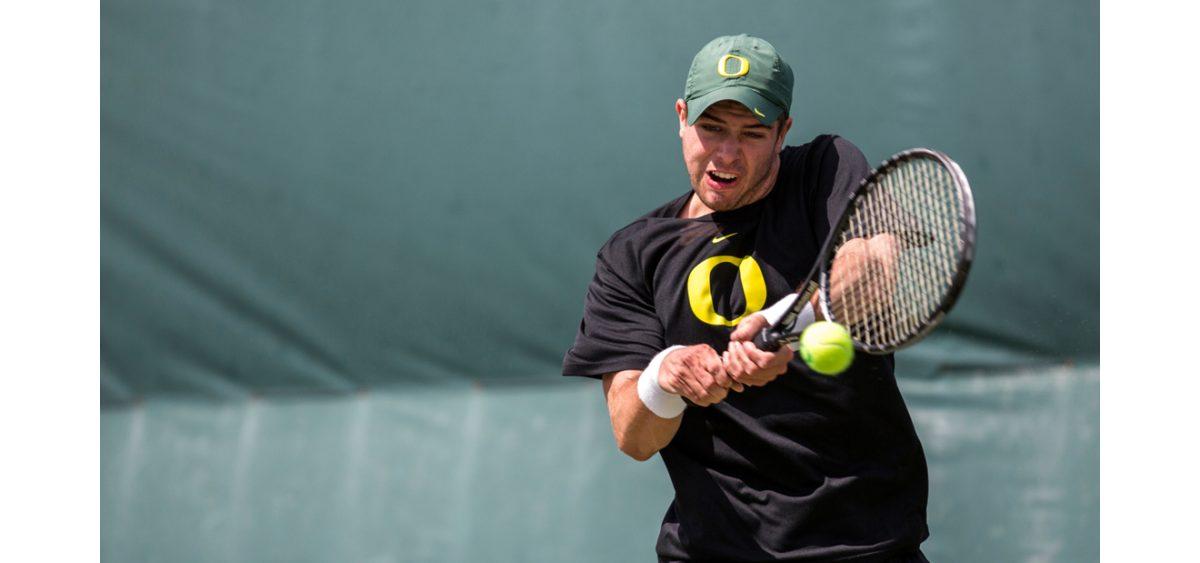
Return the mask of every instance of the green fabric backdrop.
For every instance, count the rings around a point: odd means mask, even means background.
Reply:
[[[970,560],[982,545],[1006,550],[996,560],[1090,560],[1098,550],[1098,370],[1099,328],[1099,10],[1096,2],[811,1],[727,2],[382,1],[227,2],[105,0],[101,5],[101,258],[102,544],[106,560],[331,560],[473,560],[531,509],[537,516],[514,537],[550,544],[498,550],[504,560],[613,560],[601,547],[628,535],[614,553],[645,554],[669,493],[661,466],[631,465],[612,448],[597,386],[559,381],[559,362],[576,329],[596,250],[613,230],[687,188],[672,111],[694,51],[717,34],[747,32],[771,39],[797,72],[792,145],[825,131],[845,135],[875,161],[906,147],[926,145],[953,154],[973,181],[980,227],[977,263],[959,306],[935,336],[897,359],[911,404],[931,460],[933,548],[945,560]],[[522,467],[521,478],[559,485],[556,490],[500,477],[496,492],[483,468]],[[1050,433],[1020,421],[1065,415],[1070,426]],[[534,435],[512,428],[532,417],[550,430]],[[981,470],[1001,484],[982,491],[970,475]],[[956,516],[968,497],[989,516]],[[1025,473],[990,466],[1013,459]],[[357,443],[392,438],[381,451]]]

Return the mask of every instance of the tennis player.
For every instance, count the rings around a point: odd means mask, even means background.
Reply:
[[[811,268],[841,203],[870,170],[860,150],[843,138],[824,134],[801,146],[783,147],[789,128],[794,74],[770,43],[743,34],[717,38],[701,49],[690,65],[683,98],[674,103],[690,189],[616,232],[600,249],[577,337],[564,359],[564,375],[601,378],[618,449],[639,461],[660,454],[676,492],[662,521],[656,549],[660,561],[805,561],[926,562],[918,547],[926,537],[927,470],[923,452],[893,375],[893,357],[859,354],[849,370],[834,378],[813,373],[786,346],[774,354],[756,349],[750,339],[780,312],[779,300],[789,297]]]

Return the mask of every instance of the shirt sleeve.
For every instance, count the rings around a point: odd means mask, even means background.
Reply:
[[[599,378],[606,374],[624,370],[643,369],[658,352],[665,347],[662,326],[655,312],[652,293],[641,275],[634,255],[621,245],[610,243],[598,254],[595,274],[587,290],[583,317],[573,346],[566,352],[563,362],[563,375]]]
[[[811,164],[816,169],[815,182],[805,195],[808,201],[809,218],[815,240],[824,241],[831,229],[831,225],[838,220],[851,195],[871,170],[864,155],[854,144],[840,137],[832,136],[820,139],[812,156],[814,160]]]

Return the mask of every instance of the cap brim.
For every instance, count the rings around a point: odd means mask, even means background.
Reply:
[[[731,100],[739,102],[752,112],[763,125],[772,125],[779,117],[783,113],[783,109],[773,103],[753,89],[742,86],[730,86],[715,90],[709,93],[687,102],[688,119],[687,124],[691,125],[712,105],[723,100]]]

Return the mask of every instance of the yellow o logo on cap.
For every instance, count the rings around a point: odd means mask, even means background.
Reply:
[[[742,319],[762,309],[766,301],[767,293],[765,282],[761,269],[753,257],[713,256],[703,261],[692,269],[688,277],[687,286],[690,308],[697,319],[709,325],[722,326],[736,326]],[[712,271],[719,265],[726,263],[737,266],[746,304],[745,312],[733,319],[727,319],[715,310],[710,279]]]
[[[717,72],[721,76],[725,78],[734,78],[746,75],[750,69],[750,61],[744,57],[732,54],[726,54],[719,60]],[[729,61],[735,60],[739,62],[739,66],[737,72],[728,72]]]

